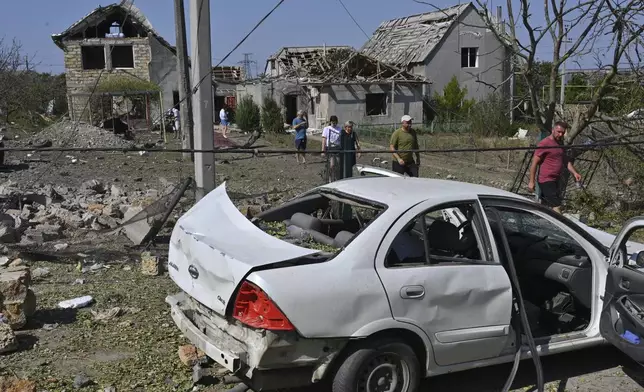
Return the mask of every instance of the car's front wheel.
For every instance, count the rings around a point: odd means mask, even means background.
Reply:
[[[356,348],[348,355],[335,374],[332,385],[332,392],[415,392],[418,388],[420,381],[420,367],[418,359],[413,350],[406,344],[399,341],[386,340],[384,341],[375,341]]]

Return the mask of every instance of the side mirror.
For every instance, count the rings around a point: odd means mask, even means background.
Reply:
[[[644,268],[644,250],[639,252],[638,252],[635,257],[635,261],[636,265],[640,268]]]

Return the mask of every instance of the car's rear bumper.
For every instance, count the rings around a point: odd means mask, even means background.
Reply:
[[[330,362],[346,344],[347,339],[303,339],[295,333],[275,333],[263,330],[256,330],[228,322],[225,318],[214,314],[205,315],[202,308],[183,292],[176,295],[167,297],[166,302],[170,305],[172,318],[184,335],[198,348],[220,365],[240,377],[251,387],[257,391],[305,386],[318,381],[322,378]]]

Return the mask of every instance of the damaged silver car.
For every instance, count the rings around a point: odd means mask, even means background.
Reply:
[[[227,196],[224,183],[207,195],[177,221],[170,240],[169,273],[182,292],[167,298],[173,319],[186,337],[215,361],[241,378],[251,388],[258,391],[304,386],[327,381],[335,392],[382,391],[415,391],[423,377],[528,358],[532,347],[541,355],[575,350],[609,341],[642,363],[644,356],[644,274],[638,270],[644,256],[643,245],[626,241],[631,234],[644,225],[644,218],[631,220],[610,249],[574,222],[517,195],[489,187],[453,181],[412,178],[393,178],[380,174],[344,180],[321,186],[249,219],[240,213]],[[516,287],[520,287],[522,310],[530,325],[519,323]],[[511,275],[509,265],[516,267],[516,273]]]

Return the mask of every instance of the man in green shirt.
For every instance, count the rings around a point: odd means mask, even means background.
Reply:
[[[393,171],[404,175],[405,173],[412,177],[419,177],[420,154],[416,151],[416,161],[414,161],[412,152],[393,152],[397,150],[420,150],[416,133],[412,128],[412,118],[408,115],[404,115],[401,120],[403,125],[393,133],[390,140],[390,150],[393,154],[392,167]]]

